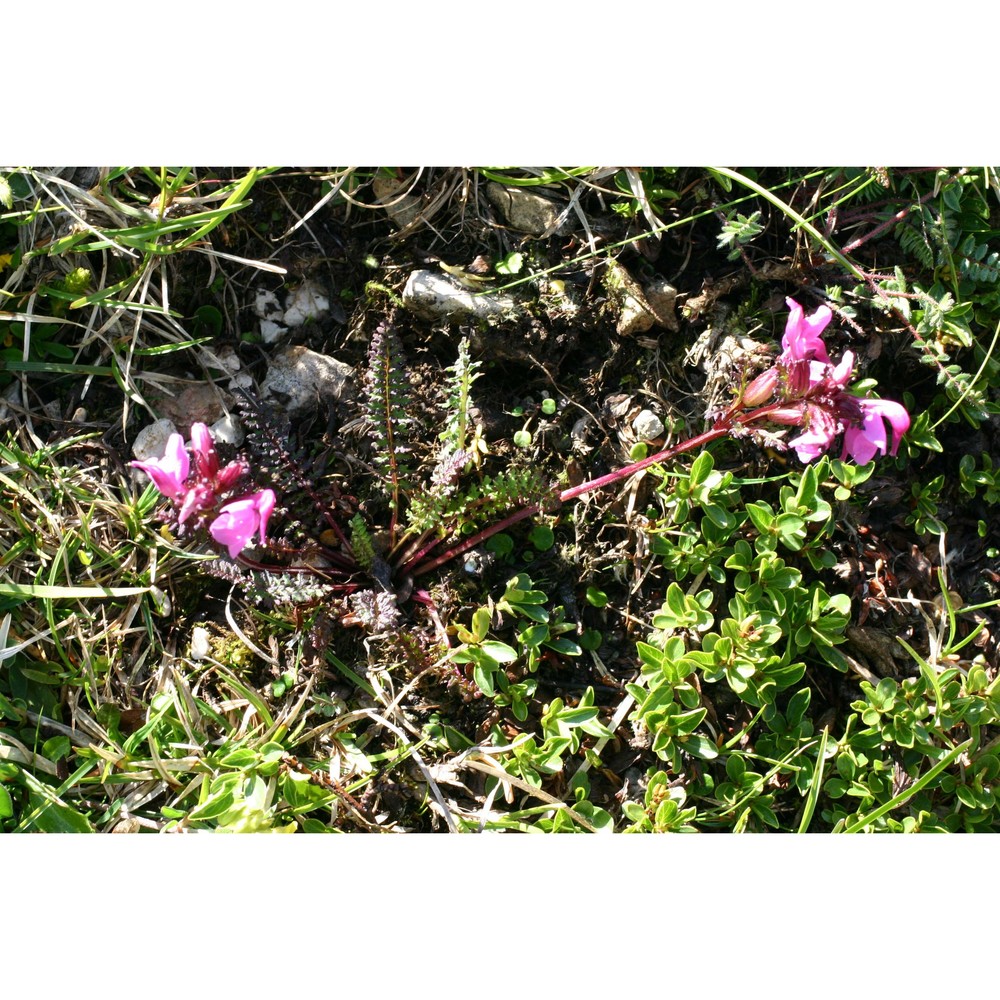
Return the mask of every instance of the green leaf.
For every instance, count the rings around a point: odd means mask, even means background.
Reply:
[[[68,737],[61,735],[50,737],[42,744],[42,755],[52,761],[57,762],[70,754],[72,748],[72,744]]]
[[[524,263],[524,255],[519,252],[513,252],[508,254],[496,263],[495,268],[496,272],[501,275],[517,275],[522,270]]]
[[[544,624],[537,624],[524,628],[518,635],[518,642],[525,646],[532,649],[536,649],[542,645],[549,637],[550,633],[548,626]]]
[[[865,829],[875,820],[904,804],[930,784],[934,779],[960,756],[967,751],[974,742],[973,738],[969,738],[946,754],[929,770],[901,792],[868,814],[859,817],[851,824],[844,827],[844,833],[854,833]]]
[[[692,734],[677,740],[686,752],[699,759],[715,759],[719,753],[718,749],[712,740],[700,734]]]
[[[21,779],[28,790],[28,804],[31,811],[22,815],[19,829],[50,833],[89,833],[94,831],[89,819],[81,813],[61,800],[54,789],[38,780],[29,772],[21,770]]]
[[[747,503],[746,510],[758,532],[762,535],[770,534],[774,529],[774,513],[768,504],[764,503]]]
[[[204,802],[191,811],[189,818],[193,820],[207,820],[217,818],[230,809],[236,800],[232,790],[227,789],[219,793],[213,794]]]
[[[930,427],[930,414],[926,411],[916,414],[906,436],[907,443],[939,453],[943,453],[943,446]]]
[[[798,833],[806,833],[811,822],[816,806],[822,783],[825,764],[825,757],[828,734],[828,729],[823,729],[820,735],[820,740],[817,752],[817,759],[810,782],[809,790],[798,829]],[[804,688],[804,693],[808,695],[810,690]],[[803,692],[798,692],[796,698]]]
[[[531,531],[528,536],[529,541],[537,551],[546,551],[552,548],[555,538],[552,529],[546,525],[536,525]]]
[[[690,474],[690,485],[692,493],[700,484],[704,483],[714,468],[714,460],[712,454],[707,451],[702,451],[691,465]]]
[[[486,608],[480,607],[474,613],[472,619],[472,634],[474,643],[481,643],[485,638],[488,632],[491,618],[490,611]]]
[[[497,663],[507,663],[515,661],[518,657],[517,651],[507,644],[496,640],[488,640],[481,643],[480,650]]]
[[[253,750],[247,747],[241,747],[224,756],[220,762],[223,766],[237,770],[249,767],[256,763],[259,759],[259,755]]]
[[[582,655],[582,649],[577,643],[565,637],[561,637],[544,642],[545,647],[568,656],[578,656]]]

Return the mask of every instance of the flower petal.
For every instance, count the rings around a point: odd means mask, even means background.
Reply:
[[[865,433],[864,428],[850,427],[845,430],[843,451],[841,457],[842,461],[849,455],[857,464],[865,464],[872,459],[878,450],[877,446]]]
[[[893,436],[893,442],[888,454],[895,456],[902,438],[909,428],[910,424],[910,416],[902,405],[891,400],[875,399],[865,399],[860,402],[864,410],[888,421],[892,428]]]
[[[199,477],[210,480],[217,474],[219,467],[219,462],[210,431],[204,423],[196,422],[191,425],[191,441],[194,454],[196,467]]]
[[[833,383],[842,388],[845,387],[850,378],[853,371],[855,357],[852,351],[846,350],[841,360],[832,370],[830,374],[830,378]]]
[[[250,540],[259,523],[258,513],[247,499],[229,504],[222,508],[218,516],[209,527],[210,534],[219,543],[227,546],[230,558],[235,559],[246,546]]]
[[[173,499],[181,499],[185,492],[183,482],[187,479],[190,467],[189,459],[181,434],[174,433],[168,439],[164,456],[159,459],[144,461],[132,461],[130,465],[146,473],[163,495]]]
[[[796,451],[801,462],[808,462],[821,456],[829,447],[832,440],[827,434],[810,430],[789,441],[788,445]]]
[[[786,302],[790,310],[785,332],[782,338],[783,356],[786,362],[813,359],[829,364],[829,357],[820,335],[832,318],[832,313],[828,307],[822,306],[809,316],[804,318],[802,306],[789,297]]]
[[[259,536],[261,544],[266,544],[266,531],[269,518],[276,504],[276,497],[274,491],[270,489],[266,489],[255,495],[257,498],[257,508],[260,520],[259,529]]]

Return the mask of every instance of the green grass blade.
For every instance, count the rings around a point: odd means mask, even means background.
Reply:
[[[736,171],[722,167],[713,167],[713,171],[736,182],[763,197],[801,227],[850,273],[862,281],[866,280],[864,274],[837,248],[835,244],[821,233],[810,223],[786,203],[776,196],[772,192]]]
[[[929,770],[906,789],[870,813],[844,828],[843,833],[855,833],[865,829],[870,823],[903,804],[928,785],[944,770],[972,745],[973,741],[971,737],[954,748]]]
[[[824,728],[821,733],[817,756],[817,761],[815,766],[803,812],[797,832],[801,834],[807,832],[816,807],[821,786],[825,767],[825,754],[828,737],[828,729]]]
[[[0,596],[7,596],[42,599],[64,599],[113,598],[133,596],[149,592],[149,587],[112,587],[90,586],[70,586],[35,584],[0,583]]]

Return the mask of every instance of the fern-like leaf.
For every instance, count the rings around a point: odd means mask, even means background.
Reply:
[[[402,345],[390,321],[379,325],[372,336],[363,383],[365,404],[372,427],[374,464],[382,471],[389,488],[392,516],[391,530],[393,534],[399,517],[401,493],[410,487],[410,469],[405,457],[411,452],[408,443],[413,421],[408,412],[410,407],[409,383],[403,364]]]
[[[469,338],[463,337],[458,346],[458,353],[455,365],[448,368],[447,395],[447,403],[448,411],[444,429],[438,437],[454,452],[465,451],[469,409],[471,404],[470,390],[474,381],[480,377],[479,363],[470,359]]]

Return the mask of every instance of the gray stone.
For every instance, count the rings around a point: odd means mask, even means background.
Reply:
[[[555,230],[561,213],[560,207],[549,199],[534,192],[518,188],[507,188],[497,182],[491,182],[486,187],[485,192],[488,199],[497,209],[511,228],[535,236],[541,236]]]
[[[346,394],[353,394],[354,369],[349,365],[332,357],[312,351],[303,346],[292,346],[276,352],[261,388],[262,397],[277,401],[286,407],[290,414],[299,415],[316,409],[324,401],[336,401]]]
[[[516,302],[511,296],[499,294],[482,294],[466,287],[457,280],[443,273],[429,270],[420,270],[412,272],[402,294],[404,306],[415,315],[426,320],[453,319],[474,319],[486,321],[499,319],[516,308]]]
[[[150,399],[156,409],[163,417],[173,421],[181,432],[188,434],[192,423],[199,422],[210,425],[225,415],[226,409],[220,392],[212,383],[195,383],[187,386],[178,395],[158,397],[151,395]]]
[[[677,332],[680,328],[675,309],[677,290],[664,279],[658,279],[651,282],[644,287],[645,298],[659,325],[673,332]]]
[[[619,336],[628,336],[648,331],[656,321],[656,316],[647,301],[643,290],[623,266],[616,261],[609,261],[605,270],[603,281],[609,300],[617,311],[616,330]]]
[[[382,207],[397,226],[401,229],[408,227],[420,217],[424,202],[418,197],[407,192],[412,186],[412,179],[400,179],[379,175],[372,182],[373,191]]]

